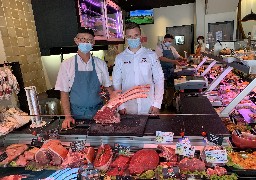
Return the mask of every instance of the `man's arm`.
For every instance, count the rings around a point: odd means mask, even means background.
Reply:
[[[75,124],[75,120],[73,118],[71,114],[70,106],[70,102],[69,93],[67,92],[61,91],[61,103],[65,117],[65,118],[62,124],[62,129],[66,129],[71,127],[71,123]]]
[[[69,93],[67,92],[61,91],[61,103],[63,110],[65,116],[71,116],[70,104]]]
[[[159,60],[165,62],[172,63],[178,65],[180,65],[179,61],[175,60],[172,60],[168,58],[161,56],[163,57],[159,57]]]
[[[118,60],[118,55],[115,60],[115,64],[113,68],[112,78],[113,80],[113,87],[115,91],[121,91],[122,89],[122,62]],[[122,114],[126,113],[125,112],[125,105],[123,104],[121,104],[118,109],[123,111],[119,111]]]
[[[164,91],[164,75],[161,67],[160,62],[158,59],[156,54],[153,54],[152,65],[153,80],[154,84],[155,92],[154,97],[154,101],[152,105],[153,106],[159,109],[160,109],[162,103]]]

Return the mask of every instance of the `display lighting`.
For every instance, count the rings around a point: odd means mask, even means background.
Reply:
[[[244,22],[254,20],[255,22],[256,18],[256,14],[252,12],[254,11],[251,10],[251,13],[246,15],[241,21]]]
[[[102,4],[93,0],[86,0],[86,2],[90,3],[90,4],[98,7],[102,7]]]

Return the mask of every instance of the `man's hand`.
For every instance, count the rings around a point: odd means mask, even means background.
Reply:
[[[149,112],[151,114],[159,114],[159,108],[157,108],[153,106],[151,106]]]
[[[178,66],[182,66],[182,64],[177,60],[175,60],[175,64]]]
[[[70,116],[66,117],[65,117],[64,121],[62,123],[62,129],[69,129],[71,127],[71,123],[74,124],[75,124],[75,120]]]
[[[115,90],[117,91],[112,91],[112,93],[110,95],[110,99],[112,99],[117,97],[123,92],[120,90]]]
[[[120,115],[125,115],[126,113],[126,109],[125,108],[123,109],[118,111]]]

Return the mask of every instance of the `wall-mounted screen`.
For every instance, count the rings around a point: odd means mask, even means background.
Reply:
[[[140,10],[130,11],[129,17],[126,20],[126,22],[134,22],[138,24],[153,24],[154,22],[154,14],[153,9],[149,9],[151,10]]]
[[[185,42],[185,37],[182,35],[178,35],[180,36],[175,36],[175,44],[178,45],[183,45]]]

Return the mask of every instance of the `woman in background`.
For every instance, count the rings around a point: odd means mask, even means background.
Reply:
[[[206,48],[206,45],[204,41],[204,36],[198,36],[197,41],[198,44],[195,46],[195,57],[197,57],[201,55],[201,52],[205,52]]]

